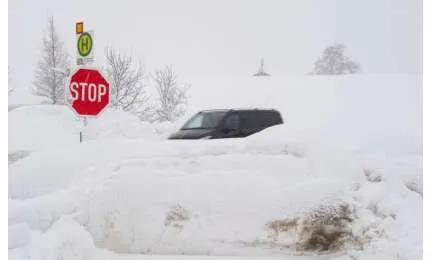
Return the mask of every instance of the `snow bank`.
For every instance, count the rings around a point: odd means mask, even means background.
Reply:
[[[30,243],[31,239],[31,230],[28,226],[28,225],[24,223],[20,223],[20,224],[13,225],[9,225],[8,232],[9,236],[8,237],[8,248],[10,249],[17,248],[25,246]]]
[[[37,96],[32,94],[32,90],[29,88],[22,87],[18,87],[14,89],[14,90],[9,96],[8,94],[8,99],[9,111],[18,107],[23,106],[34,105],[38,105],[43,103],[44,99],[43,97]]]
[[[131,139],[160,139],[165,137],[169,128],[167,125],[153,125],[141,121],[135,116],[126,112],[113,109],[107,109],[97,119],[93,118],[88,118],[88,123],[87,127],[83,128],[83,121],[73,113],[71,109],[65,106],[45,105],[29,105],[16,108],[9,113],[9,140],[9,152],[26,151],[34,151],[42,149],[60,149],[66,146],[79,143],[79,132],[84,130],[84,140],[128,138]]]
[[[18,150],[29,151],[37,150],[41,148],[48,149],[56,146],[76,143],[77,138],[79,131],[77,127],[80,121],[74,115],[72,111],[66,107],[62,106],[46,105],[32,105],[17,108],[8,113],[8,141],[9,151],[14,151]]]
[[[136,139],[140,138],[147,139],[156,139],[163,138],[158,136],[158,134],[163,134],[165,131],[156,131],[156,126],[139,120],[139,118],[132,114],[119,110],[115,110],[111,109],[101,114],[101,116],[97,118],[88,118],[88,128],[85,132],[84,138],[88,140],[99,139],[114,139],[121,138]]]
[[[282,126],[276,126],[244,139],[195,141],[177,140],[163,140],[167,132],[181,123],[150,126],[119,112],[107,111],[103,118],[89,122],[88,140],[80,144],[72,139],[81,124],[64,108],[38,106],[33,109],[19,108],[10,112],[10,149],[35,150],[28,157],[9,165],[9,197],[10,253],[13,259],[24,259],[31,256],[37,259],[110,259],[101,256],[100,247],[118,253],[275,256],[312,255],[313,259],[422,259],[422,194],[421,115],[419,79],[415,77],[360,76],[356,77],[313,77],[284,80],[276,79],[252,79],[225,84],[221,82],[194,82],[189,114],[201,109],[231,106],[257,106],[274,107],[282,111],[286,123]],[[311,252],[312,248],[318,250],[327,244],[334,235],[342,232],[341,245],[331,252]],[[50,133],[58,143],[50,142],[46,144],[33,138],[48,138]]]
[[[378,165],[376,161],[372,163],[357,154],[344,154],[345,160],[330,152],[316,151],[305,153],[300,157],[282,150],[250,150],[251,142],[256,146],[259,142],[246,140],[241,142],[159,142],[119,142],[110,144],[116,148],[115,159],[93,157],[91,162],[83,162],[81,167],[76,167],[77,155],[85,156],[86,151],[113,151],[106,142],[89,142],[84,145],[75,147],[74,161],[59,161],[59,167],[63,167],[62,175],[55,172],[48,174],[49,168],[43,167],[37,170],[42,174],[30,178],[31,172],[18,172],[19,166],[32,168],[52,158],[47,154],[46,159],[38,157],[32,165],[30,159],[11,166],[9,197],[21,200],[10,200],[9,221],[13,224],[24,223],[33,229],[50,233],[51,225],[64,215],[70,215],[89,232],[96,247],[105,248],[122,253],[134,253],[179,254],[278,255],[273,250],[287,247],[291,250],[295,249],[298,233],[281,231],[278,237],[266,226],[270,221],[304,218],[307,211],[320,205],[324,201],[343,201],[356,209],[355,219],[348,227],[366,250],[375,250],[374,243],[385,243],[388,248],[379,254],[387,254],[387,259],[393,259],[395,252],[414,260],[412,254],[421,248],[420,225],[422,196],[406,187],[402,174],[387,171],[395,167],[397,161],[387,160],[378,169],[371,166]],[[415,174],[418,170],[408,163],[405,167]],[[357,245],[353,245],[354,250],[360,250]]]
[[[23,249],[10,252],[10,259],[25,259],[29,258],[34,259],[54,260],[54,259],[77,260],[97,259],[95,257],[97,253],[94,246],[91,235],[80,225],[71,218],[67,216],[64,216],[53,224],[49,231],[34,236],[32,244]]]

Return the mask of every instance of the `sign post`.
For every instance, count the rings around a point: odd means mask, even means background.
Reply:
[[[83,118],[83,128],[80,132],[80,143],[83,142],[84,138],[84,131],[87,125],[87,118],[85,115]]]
[[[73,72],[66,90],[68,100],[71,100],[70,104],[74,112],[78,115],[83,118],[83,128],[80,132],[80,143],[84,139],[83,134],[84,130],[87,125],[87,117],[97,117],[108,105],[110,101],[110,85],[100,71],[93,66],[94,60],[94,42],[93,31],[85,31],[83,22],[76,23],[77,47],[77,70]]]

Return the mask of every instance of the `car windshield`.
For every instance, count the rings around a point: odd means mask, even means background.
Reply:
[[[201,112],[189,120],[182,128],[183,130],[190,129],[212,129],[216,128],[222,119],[226,114],[228,112],[224,111],[213,111],[209,112]]]

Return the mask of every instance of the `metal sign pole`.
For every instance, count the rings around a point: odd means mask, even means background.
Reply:
[[[83,127],[81,131],[80,132],[80,143],[84,141],[83,136],[84,138],[84,131],[87,125],[87,118],[85,115],[83,118]]]

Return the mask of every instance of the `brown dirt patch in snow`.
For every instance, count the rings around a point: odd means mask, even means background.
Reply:
[[[287,244],[286,247],[290,247],[300,251],[316,251],[320,252],[329,251],[336,251],[340,250],[348,243],[355,244],[356,240],[351,231],[351,225],[354,220],[354,209],[348,204],[325,204],[312,209],[301,216],[293,219],[277,220],[272,221],[267,224],[267,228],[271,233],[270,237],[276,242],[282,233],[291,233],[293,240],[293,244]]]

